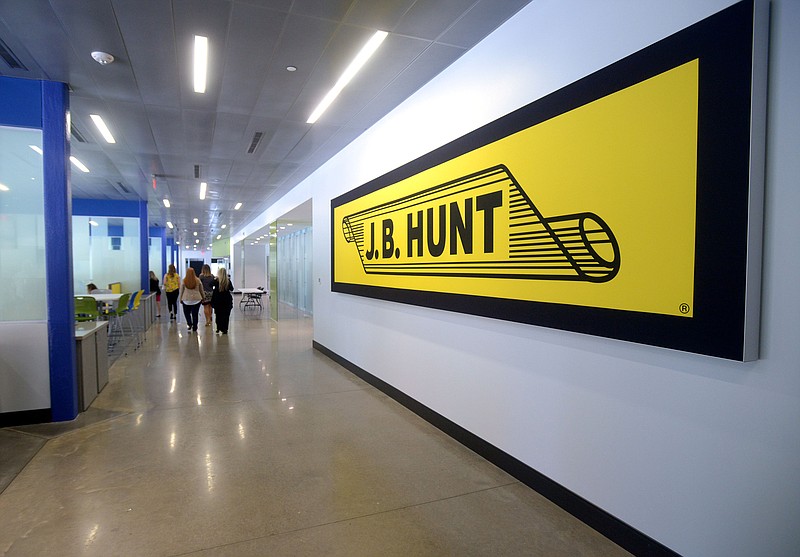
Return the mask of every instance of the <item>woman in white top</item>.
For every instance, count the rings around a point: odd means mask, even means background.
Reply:
[[[189,267],[186,272],[186,275],[181,285],[179,299],[182,304],[189,331],[197,331],[199,309],[203,298],[203,286],[196,276],[193,268]]]

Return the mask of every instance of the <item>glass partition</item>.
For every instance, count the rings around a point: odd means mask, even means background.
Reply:
[[[0,126],[0,265],[4,280],[3,293],[0,297],[0,321],[45,321],[47,317],[44,217],[43,161],[41,156],[42,134],[41,130],[5,127]]]
[[[127,217],[97,217],[73,216],[73,269],[75,294],[85,294],[87,284],[92,283],[101,289],[107,289],[111,283],[121,283],[123,292],[131,292],[140,290],[140,236],[138,219]]]
[[[308,227],[285,235],[280,235],[277,240],[278,300],[307,314],[313,313],[312,294],[312,228]]]

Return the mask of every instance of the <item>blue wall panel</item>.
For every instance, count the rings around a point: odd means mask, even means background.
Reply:
[[[140,216],[138,201],[111,200],[104,200],[76,198],[72,200],[72,215],[77,216],[118,217],[131,217],[135,218]]]
[[[14,110],[0,109],[0,125],[42,129],[42,81],[3,77],[0,77],[0,107],[13,107]]]

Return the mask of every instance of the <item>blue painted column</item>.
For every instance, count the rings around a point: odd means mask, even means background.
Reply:
[[[44,207],[46,271],[51,401],[52,420],[57,421],[73,420],[78,415],[78,394],[76,353],[74,333],[74,316],[71,209],[71,193],[67,113],[69,109],[68,89],[65,83],[42,81],[42,119],[43,139]]]
[[[145,294],[149,294],[149,226],[147,210],[147,201],[138,201],[138,208],[139,227],[140,237],[140,289],[144,290]]]
[[[160,227],[161,249],[161,264],[160,274],[156,271],[158,275],[159,281],[166,274],[167,266],[167,260],[166,253],[167,255],[166,227]]]

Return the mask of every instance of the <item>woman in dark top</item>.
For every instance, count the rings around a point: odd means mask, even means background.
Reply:
[[[223,334],[227,334],[228,332],[230,314],[233,307],[233,298],[231,293],[234,288],[228,278],[226,269],[221,267],[218,271],[218,275],[214,282],[212,302],[213,308],[216,315],[216,322],[217,332]]]
[[[156,295],[157,314],[156,317],[160,317],[160,309],[161,291],[159,283],[159,280],[154,272],[150,270],[149,275],[149,289],[150,293],[155,293]]]
[[[212,275],[209,264],[203,265],[199,279],[203,286],[204,296],[202,302],[205,318],[205,326],[211,326],[212,322],[212,300],[213,286],[216,278]]]

